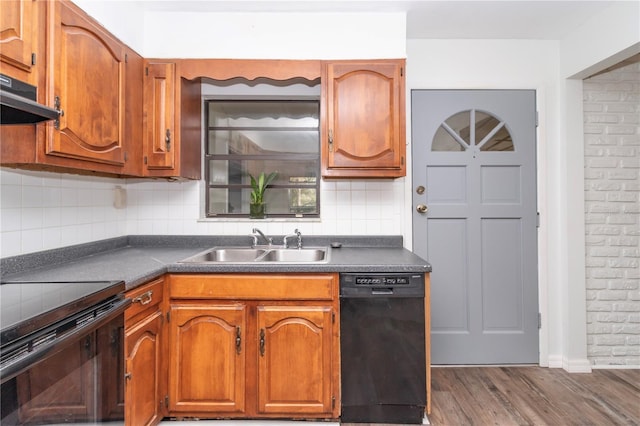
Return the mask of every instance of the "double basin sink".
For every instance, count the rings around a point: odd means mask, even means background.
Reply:
[[[263,262],[292,263],[317,263],[328,262],[330,252],[328,247],[289,248],[273,247],[258,248],[242,247],[215,247],[183,260],[179,263],[217,263],[221,262],[230,263],[246,263]]]

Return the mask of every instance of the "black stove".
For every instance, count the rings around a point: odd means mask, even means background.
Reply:
[[[131,302],[124,297],[125,283],[120,281],[45,282],[24,281],[0,282],[0,386],[1,396],[0,423],[4,426],[35,424],[97,424],[107,421],[123,425],[124,407],[121,397],[124,393],[124,312]]]
[[[50,325],[91,307],[103,301],[116,297],[125,291],[125,285],[123,281],[52,282],[31,281],[13,281],[0,284],[0,342],[2,346],[32,333],[37,330]]]

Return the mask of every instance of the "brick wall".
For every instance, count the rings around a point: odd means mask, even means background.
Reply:
[[[640,365],[640,143],[640,63],[634,63],[584,80],[585,188],[587,318],[588,356],[593,365]]]

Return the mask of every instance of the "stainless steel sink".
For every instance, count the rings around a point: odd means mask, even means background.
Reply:
[[[304,249],[276,249],[268,250],[264,255],[259,258],[260,261],[269,262],[317,262],[325,260],[327,253],[326,249],[322,248],[310,248]]]
[[[295,248],[267,248],[231,247],[215,247],[183,260],[178,263],[217,263],[221,262],[230,263],[253,263],[257,262],[284,263],[316,263],[327,262],[329,258],[329,251],[327,247],[312,247],[299,249]]]
[[[180,262],[191,263],[225,262],[252,262],[259,256],[265,253],[266,250],[249,248],[214,248],[198,254]]]

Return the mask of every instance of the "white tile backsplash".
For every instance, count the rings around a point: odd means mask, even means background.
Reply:
[[[321,181],[321,219],[285,220],[280,219],[257,221],[220,219],[201,219],[201,183],[196,181],[171,182],[162,180],[122,179],[28,171],[0,168],[0,256],[5,257],[125,235],[145,234],[192,235],[248,235],[253,227],[260,227],[266,234],[281,235],[289,233],[298,228],[305,235],[322,235],[339,234],[344,235],[367,234],[402,235],[407,231],[401,213],[405,202],[404,179],[388,180],[341,180]],[[114,205],[116,185],[126,190],[126,207],[117,210]]]

